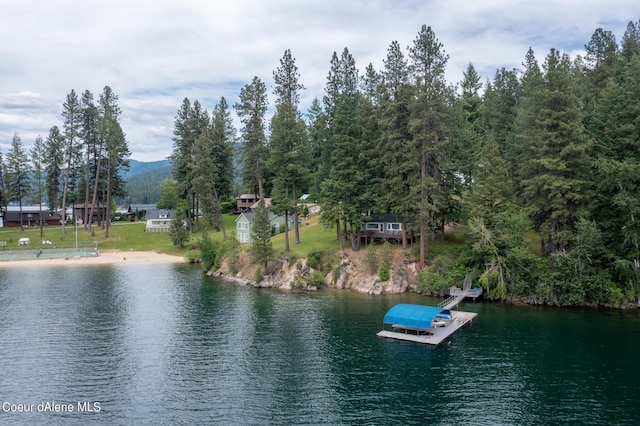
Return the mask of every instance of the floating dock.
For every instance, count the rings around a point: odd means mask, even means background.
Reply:
[[[393,331],[384,330],[377,333],[377,336],[381,337],[414,342],[432,345],[438,345],[466,324],[472,321],[477,315],[477,313],[457,311],[451,311],[451,319],[449,323],[443,326],[425,328],[404,326],[396,324],[391,325]]]
[[[467,275],[462,289],[455,287],[450,287],[450,297],[436,307],[407,304],[399,304],[390,309],[384,317],[383,324],[389,326],[392,330],[383,330],[376,334],[381,337],[414,342],[433,345],[439,344],[466,324],[472,321],[479,314],[470,312],[454,311],[450,310],[467,297],[472,297],[474,300],[482,294],[482,288],[471,288],[471,281]]]

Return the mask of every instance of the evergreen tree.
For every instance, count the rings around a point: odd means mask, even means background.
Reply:
[[[327,117],[318,98],[314,98],[307,114],[308,120],[307,128],[310,148],[309,159],[309,168],[312,180],[311,191],[317,197],[320,193],[320,188],[321,184],[328,175],[330,162],[329,158],[330,154],[328,151],[328,136]]]
[[[482,86],[479,76],[474,66],[470,63],[464,73],[464,77],[461,83],[461,94],[457,101],[457,108],[460,115],[461,126],[457,129],[459,137],[453,139],[458,141],[453,148],[452,153],[457,164],[456,167],[462,177],[464,182],[468,184],[472,181],[484,138],[484,107],[482,99],[479,93]]]
[[[267,159],[268,152],[266,144],[265,125],[264,118],[268,105],[266,90],[266,85],[256,75],[251,83],[242,88],[240,94],[240,102],[235,104],[234,107],[243,126],[241,130],[241,137],[240,160],[243,166],[242,171],[242,177],[243,187],[251,193],[258,193],[260,200],[266,196],[264,188],[266,173],[265,166]]]
[[[70,90],[72,91],[67,95],[64,103],[62,112],[65,143],[64,152],[64,160],[65,166],[61,209],[62,211],[62,236],[66,235],[66,210],[68,201],[75,201],[75,197],[71,193],[77,182],[78,171],[82,160],[82,147],[80,143],[82,120],[82,111],[80,103],[74,90]]]
[[[573,239],[574,226],[586,206],[589,195],[587,189],[588,158],[586,154],[589,143],[583,124],[579,98],[575,95],[569,58],[552,49],[546,59],[544,67],[545,71],[539,84],[524,84],[523,100],[518,118],[518,136],[523,150],[522,173],[522,201],[541,234],[541,243],[544,254],[550,254],[569,249]]]
[[[626,29],[621,42],[621,53],[623,60],[627,63],[640,56],[640,20],[637,22],[629,22]]]
[[[354,58],[345,46],[340,56],[334,51],[331,60],[331,68],[327,78],[324,101],[328,127],[328,141],[325,148],[327,163],[325,167],[328,172],[327,177],[321,186],[321,195],[323,206],[334,206],[324,210],[321,218],[325,224],[335,223],[337,234],[342,246],[343,234],[349,235],[352,249],[359,250],[361,230],[364,226],[364,212],[371,210],[371,203],[367,202],[365,188],[367,168],[362,165],[368,162],[362,140],[362,132],[360,114],[361,97],[359,91],[359,77]]]
[[[189,206],[187,209],[187,222],[189,231],[193,231],[193,218],[196,211],[196,203],[194,179],[195,178],[194,167],[194,149],[196,141],[209,124],[208,112],[202,110],[200,103],[196,100],[191,104],[189,99],[185,98],[180,109],[177,114],[174,128],[173,147],[173,151],[170,158],[173,162],[173,169],[174,177],[178,185],[180,198],[186,202]]]
[[[413,92],[409,77],[409,67],[399,43],[395,41],[389,46],[382,73],[383,89],[380,108],[381,112],[380,124],[381,132],[379,150],[382,154],[378,167],[383,170],[381,178],[381,201],[380,206],[384,211],[395,213],[403,223],[402,247],[407,248],[407,223],[414,221],[417,217],[417,206],[412,182],[416,181],[419,165],[418,160],[419,156],[411,133],[409,129],[411,102]]]
[[[294,220],[295,243],[299,244],[298,196],[307,176],[306,162],[308,149],[306,142],[306,127],[298,112],[299,92],[305,88],[299,82],[299,72],[291,53],[287,48],[280,61],[280,65],[273,73],[275,85],[274,90],[276,97],[276,110],[271,122],[271,130],[269,167],[273,172],[273,191],[272,210],[285,216],[285,251],[289,251],[289,216],[293,214]]]
[[[618,54],[619,48],[615,37],[611,31],[606,31],[599,27],[594,33],[589,41],[585,46],[586,54],[585,59],[589,70],[588,79],[591,92],[596,95],[607,85],[607,80],[614,77],[617,71]]]
[[[184,206],[180,206],[176,211],[175,216],[170,223],[169,236],[171,240],[174,245],[183,248],[185,244],[189,241],[189,237],[190,233],[186,225],[186,215],[184,210]]]
[[[31,161],[31,171],[33,182],[32,181],[33,190],[32,197],[39,206],[39,214],[40,240],[43,239],[42,204],[43,198],[45,194],[46,183],[45,180],[45,145],[43,140],[39,135],[35,140],[34,144],[30,151]]]
[[[334,51],[326,90],[325,109],[328,117],[331,143],[331,165],[328,178],[323,182],[321,189],[322,203],[326,206],[332,206],[323,211],[322,219],[325,224],[335,223],[340,236],[340,222],[344,231],[348,231],[352,249],[358,251],[360,246],[360,235],[365,223],[364,213],[371,210],[373,202],[366,190],[367,181],[366,177],[368,161],[364,156],[359,118],[359,109],[360,95],[358,89],[359,78],[354,59],[346,47],[339,58]]]
[[[105,154],[99,156],[96,177],[102,176],[106,183],[102,188],[104,205],[108,210],[112,207],[114,197],[124,198],[126,196],[124,180],[122,176],[123,171],[128,170],[129,164],[128,158],[131,154],[125,134],[120,125],[119,119],[122,112],[118,104],[118,97],[109,86],[105,86],[99,98],[98,109],[100,115],[99,122],[100,146],[104,147]],[[111,219],[110,211],[107,212],[105,227],[105,238],[109,238],[109,230]],[[94,199],[97,199],[97,183],[94,188]]]
[[[640,205],[640,200],[637,195],[640,190],[640,115],[640,56],[627,55],[624,61],[619,79],[611,80],[603,90],[593,113],[590,130],[595,140],[592,151],[594,168],[596,172],[595,179],[596,196],[594,200],[593,215],[604,238],[617,260],[614,264],[625,294],[640,294]]]
[[[254,214],[253,223],[251,229],[252,243],[250,249],[249,249],[251,257],[254,263],[261,264],[266,270],[269,262],[274,258],[275,252],[272,246],[271,237],[271,226],[269,218],[269,211],[265,206],[264,199],[260,199]]]
[[[53,126],[49,131],[49,135],[45,141],[44,163],[46,179],[46,186],[49,210],[54,214],[58,212],[60,193],[60,186],[62,175],[62,170],[64,163],[64,148],[65,140],[63,135],[57,126]]]
[[[372,211],[381,211],[381,184],[384,174],[384,168],[380,164],[381,157],[379,149],[379,142],[381,138],[382,127],[380,120],[381,115],[382,79],[380,73],[376,72],[370,63],[365,70],[365,75],[359,79],[360,85],[356,113],[356,124],[359,134],[359,150],[358,163],[363,170],[362,186],[360,198],[363,215],[367,215]]]
[[[194,178],[195,190],[202,207],[205,218],[205,227],[207,223],[212,223],[216,229],[222,229],[223,237],[226,241],[226,233],[222,220],[220,202],[231,194],[233,175],[233,161],[232,148],[235,132],[224,96],[218,105],[214,108],[211,127],[203,131],[197,140],[194,149]]]
[[[503,158],[498,145],[494,137],[490,136],[481,150],[472,188],[465,198],[466,218],[481,217],[488,226],[494,226],[496,222],[495,215],[509,215],[519,209],[515,201],[515,190],[513,181],[509,178],[510,174],[507,162]]]
[[[508,71],[503,68],[497,71],[492,82],[487,85],[484,95],[484,116],[486,137],[493,137],[499,148],[500,152],[507,164],[510,178],[514,179],[519,168],[517,159],[518,153],[517,147],[514,143],[514,125],[517,112],[516,107],[519,102],[521,89],[516,70]]]
[[[227,199],[232,196],[233,183],[234,177],[234,154],[233,147],[236,140],[236,130],[228,106],[224,97],[222,97],[219,103],[214,108],[212,115],[211,129],[213,141],[214,159],[215,168],[217,169],[214,190],[216,205],[217,222],[222,231],[226,241],[226,235],[222,218],[221,201]]]
[[[81,97],[82,117],[82,138],[84,142],[85,159],[84,190],[82,196],[78,194],[80,199],[84,199],[84,212],[83,225],[85,230],[90,230],[92,225],[93,215],[93,210],[96,203],[97,189],[100,180],[99,171],[103,147],[98,125],[99,117],[99,112],[97,107],[94,102],[94,96],[89,90],[85,90]],[[95,186],[94,191],[90,189]]]
[[[447,196],[444,183],[446,159],[443,155],[448,141],[446,122],[450,113],[451,90],[447,87],[444,74],[448,58],[431,28],[423,25],[409,50],[411,75],[416,89],[411,112],[410,130],[416,142],[419,161],[419,179],[412,183],[416,195],[416,203],[420,213],[418,220],[420,229],[420,249],[419,264],[422,269],[425,265],[425,259],[428,254],[428,230],[434,225],[441,206]]]
[[[21,230],[24,231],[22,208],[24,198],[29,195],[31,188],[30,170],[28,158],[19,135],[16,131],[12,140],[11,148],[6,156],[6,163],[5,168],[7,187],[8,201],[17,201],[19,204]]]
[[[195,194],[198,200],[198,204],[203,215],[203,220],[202,230],[205,234],[208,229],[208,225],[214,223],[214,215],[216,215],[216,205],[214,192],[217,166],[213,161],[214,153],[212,137],[210,128],[205,128],[196,141],[193,150],[194,159],[193,170],[193,184]]]

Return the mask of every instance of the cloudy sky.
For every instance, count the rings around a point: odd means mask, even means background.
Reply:
[[[344,0],[307,1],[303,0],[100,0],[1,0],[0,8],[0,149],[4,155],[10,146],[14,132],[18,132],[25,146],[30,147],[38,134],[45,138],[53,125],[62,126],[60,114],[65,97],[73,89],[79,94],[89,89],[97,98],[107,84],[117,94],[123,111],[121,123],[128,139],[133,158],[140,161],[164,160],[172,151],[172,132],[176,113],[185,97],[199,101],[209,112],[223,95],[231,106],[236,102],[241,88],[256,75],[266,82],[272,103],[273,73],[286,49],[291,49],[306,89],[301,98],[301,109],[304,113],[314,97],[322,98],[331,55],[348,47],[361,71],[371,62],[379,71],[391,41],[397,40],[404,48],[410,45],[423,25],[431,26],[449,56],[447,78],[450,83],[459,82],[466,67],[471,61],[484,79],[492,77],[498,68],[519,68],[530,45],[541,63],[552,47],[576,57],[598,27],[612,31],[620,41],[628,22],[640,20],[640,2],[636,0]]]

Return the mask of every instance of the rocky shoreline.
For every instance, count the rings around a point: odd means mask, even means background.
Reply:
[[[417,271],[415,262],[407,262],[402,259],[394,258],[389,267],[389,279],[382,281],[377,273],[373,274],[369,272],[369,267],[365,264],[364,253],[342,251],[337,253],[337,262],[327,274],[321,274],[324,278],[321,285],[327,287],[341,289],[347,289],[360,293],[373,295],[394,294],[405,293],[415,287]],[[265,288],[276,288],[286,290],[300,290],[313,291],[318,289],[318,284],[310,282],[310,277],[315,270],[307,265],[307,259],[302,258],[293,260],[282,258],[278,259],[272,273],[260,274],[262,278],[259,282],[255,280],[257,267],[250,262],[247,254],[243,253],[235,262],[233,267],[228,261],[224,262],[218,271],[208,271],[209,275],[242,285]]]

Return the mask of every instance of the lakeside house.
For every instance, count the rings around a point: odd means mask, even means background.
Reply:
[[[251,232],[255,215],[255,212],[242,212],[236,220],[236,237],[240,243],[249,243],[253,242]],[[280,229],[284,226],[285,220],[284,216],[279,216],[269,211],[269,219],[273,235],[280,233]],[[293,228],[293,217],[289,217],[289,228]]]
[[[236,199],[236,211],[239,213],[251,211],[251,206],[259,201],[259,196],[256,194],[240,194]]]
[[[93,209],[91,204],[83,204],[75,204],[72,206],[73,212],[73,216],[78,219],[85,220],[85,211],[89,214],[93,213],[92,216],[91,223],[95,224],[104,221],[106,221],[107,217],[108,211],[107,207],[102,204],[94,204]]]
[[[269,208],[271,206],[272,202],[272,198],[269,198],[265,197],[264,200],[264,204],[265,208]],[[253,212],[257,209],[260,201],[260,199],[257,200],[259,201],[257,201],[250,206],[248,211]]]
[[[23,206],[21,210],[19,206],[7,206],[0,215],[0,227],[21,227],[21,215],[23,226],[31,227],[32,226],[39,226],[42,219],[42,225],[60,225],[61,216],[56,213],[51,213],[48,206],[33,205]]]
[[[403,224],[399,220],[395,214],[386,213],[384,214],[371,214],[368,221],[365,225],[364,231],[360,236],[368,242],[385,242],[398,243],[402,242]],[[414,236],[410,229],[407,232],[407,239],[411,242],[414,238]]]
[[[171,222],[175,216],[175,210],[163,209],[151,209],[146,212],[146,223],[145,232],[169,232],[171,224]]]

